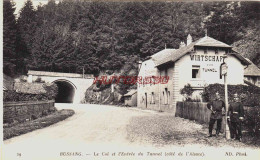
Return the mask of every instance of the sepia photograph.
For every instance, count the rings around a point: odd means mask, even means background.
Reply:
[[[17,0],[2,0],[1,5],[1,83],[3,87],[1,95],[1,126],[0,160],[151,160],[210,160],[214,159],[231,160],[260,160],[260,1],[230,1],[190,0],[186,1],[164,0]]]

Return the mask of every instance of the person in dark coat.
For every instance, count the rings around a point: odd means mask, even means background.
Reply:
[[[230,131],[231,137],[232,139],[236,138],[237,140],[241,141],[242,136],[241,123],[243,121],[244,117],[244,110],[243,105],[239,100],[238,94],[234,94],[234,102],[231,102],[229,106],[227,117],[227,120],[230,121]]]
[[[218,136],[221,129],[221,128],[223,113],[222,114],[223,110],[222,109],[226,110],[224,101],[222,100],[221,99],[219,94],[217,91],[216,95],[216,99],[211,102],[207,104],[207,108],[211,110],[212,112],[210,117],[209,128],[209,137],[212,137],[212,133],[213,127],[215,123],[216,120],[217,122],[216,136]]]

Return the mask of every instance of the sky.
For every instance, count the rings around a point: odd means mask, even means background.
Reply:
[[[16,5],[15,4],[16,9],[15,14],[18,15],[20,10],[24,5],[24,3],[28,0],[12,0],[14,1]],[[48,3],[48,0],[30,0],[33,2],[33,6],[35,7],[35,10],[37,6],[41,4],[43,5]],[[56,0],[57,3],[59,0]]]

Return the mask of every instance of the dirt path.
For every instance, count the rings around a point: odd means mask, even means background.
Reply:
[[[46,128],[34,131],[30,133],[4,141],[4,159],[10,160],[15,159],[23,159],[27,160],[34,159],[40,160],[41,159],[75,159],[68,156],[60,156],[66,152],[74,152],[81,153],[81,156],[77,157],[76,159],[84,159],[89,156],[95,159],[94,155],[98,150],[102,155],[102,152],[111,154],[112,152],[119,151],[127,152],[134,151],[141,151],[147,153],[147,151],[154,151],[158,152],[160,149],[172,151],[174,146],[169,145],[159,149],[153,146],[153,142],[148,141],[142,145],[138,139],[139,135],[138,134],[134,137],[129,138],[130,131],[129,130],[129,126],[134,120],[134,123],[144,123],[137,117],[142,117],[146,120],[152,117],[153,121],[158,115],[167,114],[165,113],[160,113],[153,111],[145,111],[133,108],[116,107],[112,106],[98,105],[78,105],[74,106],[62,104],[57,104],[58,109],[65,108],[73,108],[75,111],[75,115],[63,121]],[[188,133],[195,129],[200,130],[202,126],[189,121],[178,118],[177,119],[176,123],[184,125],[176,128],[176,133],[182,134],[180,131],[184,130],[183,126],[187,126],[185,132]],[[195,151],[199,147],[205,147],[205,145],[191,145]],[[95,158],[100,159],[105,158],[105,156],[98,156]],[[127,156],[122,159],[135,159],[132,157],[127,157]],[[148,129],[142,126],[138,128],[146,129],[148,134]],[[176,147],[179,151],[185,149]],[[252,153],[256,153],[253,150]]]

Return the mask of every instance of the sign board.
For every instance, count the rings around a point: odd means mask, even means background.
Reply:
[[[221,71],[221,75],[225,75],[227,72],[228,67],[226,63],[222,63],[220,67]]]

